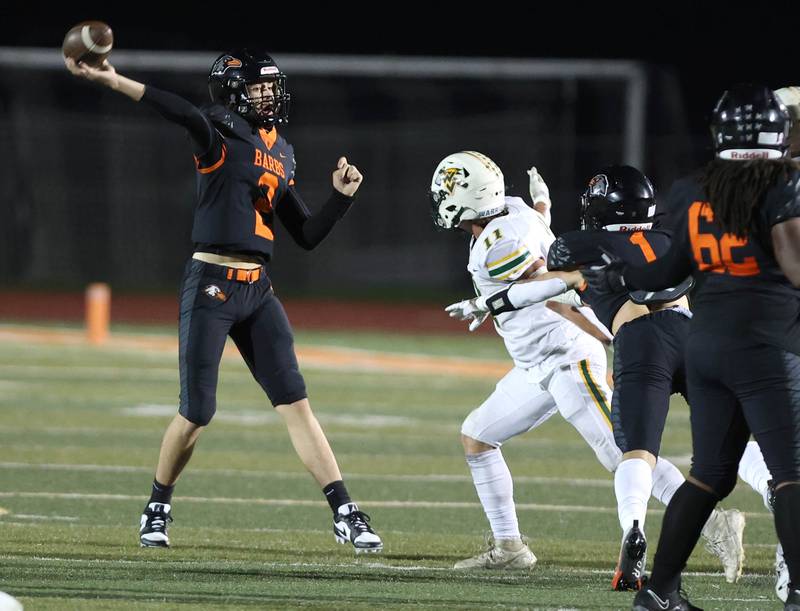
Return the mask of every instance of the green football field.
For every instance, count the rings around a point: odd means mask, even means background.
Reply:
[[[385,541],[384,554],[355,556],[352,548],[335,545],[328,506],[292,450],[285,429],[235,353],[223,358],[217,417],[203,435],[173,498],[172,549],[140,549],[137,534],[139,516],[148,495],[163,429],[175,412],[178,389],[176,348],[170,329],[118,329],[111,344],[100,348],[84,345],[77,330],[0,325],[0,589],[19,598],[27,609],[338,608],[536,608],[629,609],[633,594],[609,591],[620,539],[611,479],[571,427],[556,415],[539,429],[509,442],[503,450],[513,474],[520,524],[540,562],[531,573],[453,572],[453,562],[481,551],[488,528],[465,465],[459,440],[460,421],[490,393],[501,369],[510,365],[499,339],[488,337],[399,336],[355,333],[297,333],[298,349],[314,408],[328,434],[351,492]],[[724,505],[747,512],[745,575],[736,586],[725,583],[716,559],[699,547],[692,558],[683,584],[695,604],[708,609],[779,609],[772,578],[775,538],[772,522],[760,499],[742,483]],[[675,399],[662,450],[686,472],[690,451],[687,408]],[[647,527],[651,558],[655,550],[663,508],[652,501]]]

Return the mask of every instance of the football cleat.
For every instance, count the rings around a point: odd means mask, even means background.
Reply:
[[[723,566],[727,583],[735,583],[742,574],[742,569],[745,556],[742,541],[745,524],[745,517],[741,512],[735,509],[725,510],[717,509],[712,513],[702,531],[702,535],[705,540],[705,548],[712,554],[719,558]]]
[[[167,532],[167,524],[173,521],[170,513],[172,505],[153,502],[148,504],[141,517],[140,526],[140,545],[143,547],[169,547],[169,540]]]
[[[612,589],[616,591],[641,590],[643,584],[647,544],[644,535],[638,526],[639,520],[634,520],[633,525],[628,531],[622,543],[619,559],[612,581]]]
[[[486,539],[488,548],[485,552],[458,562],[454,565],[454,569],[464,570],[475,569],[508,570],[529,570],[535,567],[537,559],[523,539],[495,539],[490,536]]]
[[[778,544],[776,549],[775,570],[776,578],[775,591],[778,598],[783,602],[787,602],[790,586],[790,580],[788,568],[784,557],[782,545]]]
[[[688,600],[683,592],[675,591],[670,593],[664,598],[655,592],[646,584],[635,596],[632,609],[634,611],[701,611],[703,610],[691,604]]]
[[[349,503],[339,507],[334,517],[333,531],[337,542],[341,544],[352,543],[356,553],[377,553],[382,550],[383,544],[380,538],[369,525],[371,519],[369,515],[359,510],[355,503]]]

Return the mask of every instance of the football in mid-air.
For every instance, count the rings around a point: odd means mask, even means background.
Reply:
[[[89,65],[96,67],[101,65],[113,48],[113,34],[111,29],[106,23],[99,21],[84,21],[74,26],[67,32],[62,45],[62,52],[65,57],[72,58],[76,63],[81,61]]]

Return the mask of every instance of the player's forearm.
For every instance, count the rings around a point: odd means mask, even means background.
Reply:
[[[692,272],[691,264],[681,249],[674,244],[665,255],[646,265],[640,266],[627,266],[623,273],[625,287],[629,290],[641,290],[656,291],[676,286],[685,280]]]
[[[121,75],[117,73],[116,79],[109,84],[110,88],[121,93],[138,102],[143,97],[145,90],[145,85],[142,83]]]
[[[333,227],[344,215],[353,203],[354,199],[335,190],[318,212],[312,215],[295,189],[291,187],[281,201],[276,210],[281,221],[298,245],[307,250],[313,249],[327,237]]]
[[[494,315],[518,310],[547,300],[568,290],[566,282],[558,277],[513,284],[506,288],[485,297],[486,308]]]

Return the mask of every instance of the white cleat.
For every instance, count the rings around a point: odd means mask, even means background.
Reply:
[[[380,538],[369,525],[370,516],[360,511],[355,503],[349,503],[339,507],[334,517],[333,531],[337,542],[341,544],[351,543],[357,554],[364,553],[377,553],[382,551],[383,544]]]
[[[716,509],[712,513],[702,531],[702,535],[705,540],[705,548],[712,554],[719,558],[723,566],[727,583],[736,583],[741,576],[745,557],[743,545],[743,533],[745,526],[745,517],[741,512],[735,509],[726,510]]]
[[[141,517],[140,524],[140,545],[143,547],[169,547],[170,544],[167,532],[168,523],[172,521],[171,512],[171,504],[166,504],[153,502],[148,504]]]
[[[454,569],[464,570],[475,569],[506,570],[530,570],[535,567],[537,559],[524,541],[520,539],[500,539],[496,540],[491,537],[487,540],[488,550],[476,556],[458,562],[454,565]]]
[[[782,545],[778,543],[776,550],[775,570],[776,576],[775,592],[778,598],[785,603],[789,593],[789,583],[790,579],[789,574],[788,567],[785,561]]]

